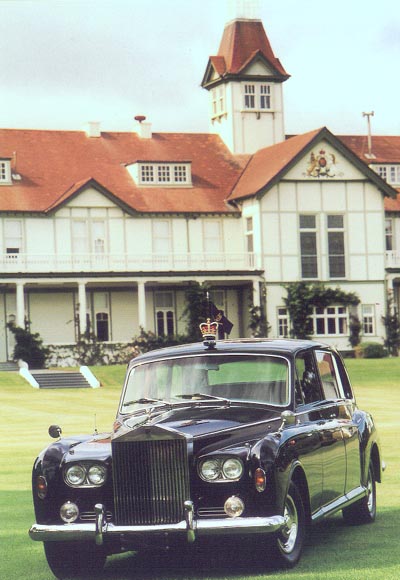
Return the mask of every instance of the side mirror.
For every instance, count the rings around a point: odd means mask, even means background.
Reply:
[[[58,425],[51,425],[48,430],[49,436],[55,439],[59,438],[61,436],[62,430]]]
[[[281,432],[285,427],[289,427],[292,426],[296,424],[296,418],[295,414],[291,411],[290,410],[286,410],[281,413],[281,417],[282,423],[279,429]]]

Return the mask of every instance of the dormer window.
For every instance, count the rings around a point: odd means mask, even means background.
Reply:
[[[370,166],[377,173],[385,180],[392,185],[400,185],[400,165],[374,165],[376,164]]]
[[[5,184],[7,185],[11,184],[11,164],[9,159],[0,159],[0,186],[1,184]]]
[[[139,185],[146,186],[191,186],[191,162],[185,162],[176,163],[168,162],[145,162],[141,161],[126,167],[134,179]]]

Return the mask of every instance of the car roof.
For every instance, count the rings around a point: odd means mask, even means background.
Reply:
[[[325,344],[310,340],[288,339],[248,338],[241,339],[217,341],[211,349],[206,343],[201,342],[186,344],[154,350],[144,353],[133,359],[130,363],[131,364],[164,358],[204,354],[248,353],[259,354],[269,354],[294,355],[301,351],[319,348],[330,348]]]

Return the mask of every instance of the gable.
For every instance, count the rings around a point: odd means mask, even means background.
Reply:
[[[241,71],[241,74],[256,76],[271,76],[276,74],[273,68],[263,59],[256,59],[247,66]]]
[[[313,182],[317,181],[354,180],[367,180],[366,176],[337,149],[331,144],[325,140],[318,142],[299,159],[294,167],[289,170],[284,177],[284,180],[304,180]]]
[[[72,198],[69,202],[65,204],[65,207],[71,208],[74,207],[83,207],[87,208],[92,207],[100,207],[104,208],[117,207],[115,203],[113,203],[111,199],[108,198],[93,187],[89,187]]]

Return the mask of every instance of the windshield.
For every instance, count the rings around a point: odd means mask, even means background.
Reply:
[[[183,400],[222,399],[250,401],[284,407],[289,401],[289,376],[287,360],[278,356],[245,354],[247,355],[203,355],[162,360],[139,364],[130,369],[121,405],[121,413],[128,413],[148,405],[183,402]]]

